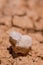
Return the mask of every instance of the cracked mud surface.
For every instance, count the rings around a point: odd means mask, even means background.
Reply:
[[[27,0],[29,1],[25,0],[0,0],[0,65],[43,65],[43,0]],[[23,34],[26,34],[32,37],[32,47],[30,51],[29,51],[27,55],[23,56],[18,54],[13,53],[13,51],[11,47],[11,45],[9,41],[9,37],[8,33],[10,33],[10,31],[11,31],[14,30]]]

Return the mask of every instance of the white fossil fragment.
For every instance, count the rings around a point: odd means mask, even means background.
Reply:
[[[29,49],[32,45],[32,38],[31,37],[27,35],[23,35],[17,32],[13,31],[14,32],[10,32],[9,37],[10,35],[10,41],[12,45],[12,47],[15,52],[15,53],[19,53],[26,54],[29,50]]]

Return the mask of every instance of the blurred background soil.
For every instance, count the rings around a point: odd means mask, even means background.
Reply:
[[[43,0],[0,0],[0,65],[43,65]],[[13,32],[13,30],[21,33],[22,34],[26,34],[32,37],[32,48],[31,49],[26,56],[18,56],[17,54],[17,56],[14,54],[15,57],[13,59],[12,52],[11,50],[10,52],[10,54],[8,49],[11,45],[9,41],[9,37],[8,32],[9,34],[12,30]]]

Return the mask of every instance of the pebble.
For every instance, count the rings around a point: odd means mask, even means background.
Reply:
[[[32,45],[32,38],[31,37],[27,35],[23,35],[17,32],[14,31],[9,33],[10,40],[12,47],[15,52],[16,53],[20,53],[24,54],[28,53],[29,49]]]

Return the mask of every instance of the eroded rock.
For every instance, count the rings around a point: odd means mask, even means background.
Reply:
[[[24,54],[28,53],[29,49],[30,48],[32,44],[32,40],[30,36],[26,35],[23,35],[17,32],[13,31],[14,32],[10,32],[9,37],[10,35],[10,41],[12,45],[13,51],[15,51],[15,53],[20,53]]]

